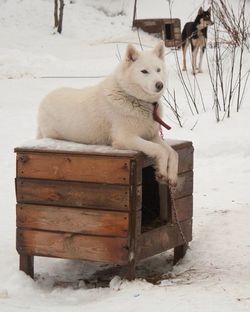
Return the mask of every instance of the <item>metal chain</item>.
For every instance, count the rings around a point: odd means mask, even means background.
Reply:
[[[178,220],[176,207],[175,204],[174,197],[173,192],[174,194],[175,189],[169,185],[169,189],[171,204],[171,208],[172,218],[174,215],[174,219],[176,223],[181,236],[183,241],[184,242],[186,246],[188,246],[188,242],[183,231],[179,220]]]

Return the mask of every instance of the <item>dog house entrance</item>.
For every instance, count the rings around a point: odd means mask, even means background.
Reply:
[[[167,200],[166,199],[163,206],[167,209],[164,213],[164,219],[161,213],[161,208],[160,210],[161,200],[165,200],[160,198],[160,194],[161,188],[155,178],[155,169],[151,166],[143,168],[142,175],[142,232],[145,232],[161,225],[166,224],[171,217],[170,211],[169,198],[169,193],[166,194]],[[166,185],[163,186],[166,187]]]
[[[174,38],[174,24],[172,23],[166,23],[165,26],[165,40],[173,40]]]
[[[147,7],[150,7],[150,1],[140,1],[139,5],[139,9],[137,11],[137,0],[135,0],[134,6],[134,10],[132,28],[139,28],[146,32],[153,35],[157,37],[161,37],[164,42],[166,47],[177,48],[181,47],[181,24],[180,19],[176,18],[168,18],[167,15],[168,10],[164,11],[159,11],[157,15],[150,18],[149,19],[147,13],[144,19],[143,16]],[[166,14],[166,16],[162,18],[160,17]],[[167,1],[161,0],[165,3]]]

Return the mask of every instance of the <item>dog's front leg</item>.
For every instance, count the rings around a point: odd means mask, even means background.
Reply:
[[[168,177],[168,173],[169,158],[171,153],[170,150],[166,149],[163,145],[158,143],[145,140],[138,136],[128,135],[125,136],[116,134],[113,138],[112,147],[120,149],[129,149],[133,150],[140,151],[151,157],[155,159],[156,163],[155,165],[156,173],[156,177],[160,182],[165,183],[169,182],[172,186],[176,184],[176,180],[172,176]]]
[[[198,48],[196,46],[192,51],[192,74],[194,75],[196,74],[196,70],[197,66],[196,67],[197,61]]]
[[[200,73],[204,72],[202,70],[202,61],[205,49],[205,46],[203,46],[202,48],[201,46],[200,52],[200,56],[199,63],[198,72]]]
[[[185,71],[187,70],[186,63],[186,56],[187,50],[189,43],[187,39],[186,41],[183,45],[182,47],[183,57],[183,66],[182,70]]]
[[[153,138],[153,142],[157,143],[161,145],[166,149],[169,156],[168,158],[167,173],[168,178],[170,185],[176,186],[177,182],[178,174],[178,153],[165,141],[158,135]]]

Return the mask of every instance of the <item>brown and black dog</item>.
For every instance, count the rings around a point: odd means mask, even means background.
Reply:
[[[198,14],[194,22],[190,22],[186,23],[183,29],[182,34],[182,40],[183,62],[183,70],[186,71],[186,56],[187,48],[191,42],[192,58],[192,74],[196,74],[197,69],[200,74],[202,71],[202,60],[204,52],[206,47],[207,35],[207,27],[213,24],[211,17],[211,6],[206,12],[201,7],[198,12]],[[199,64],[197,68],[197,54],[200,49],[200,55]]]

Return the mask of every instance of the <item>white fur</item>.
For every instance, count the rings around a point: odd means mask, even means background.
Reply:
[[[156,176],[161,182],[175,185],[177,181],[177,174],[178,160],[177,153],[165,142],[159,137],[159,124],[153,120],[152,114],[153,108],[152,102],[158,102],[164,91],[164,87],[160,91],[156,89],[156,83],[162,83],[165,87],[166,72],[164,58],[164,46],[161,41],[152,51],[139,52],[133,46],[128,45],[124,60],[111,75],[95,86],[83,89],[63,88],[54,91],[47,95],[40,106],[38,117],[38,138],[51,138],[68,140],[88,144],[100,144],[111,145],[116,148],[141,151],[155,159]],[[145,70],[149,73],[140,72]]]

